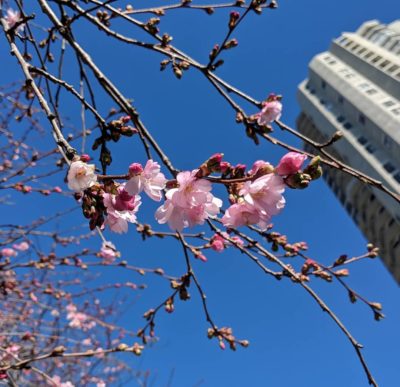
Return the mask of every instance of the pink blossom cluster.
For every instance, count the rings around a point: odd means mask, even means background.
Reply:
[[[221,252],[227,247],[231,244],[229,240],[230,239],[236,244],[239,246],[243,246],[244,244],[243,240],[240,237],[236,236],[230,236],[225,232],[224,232],[220,234],[214,234],[210,241],[210,246],[214,251]]]
[[[144,191],[152,200],[161,201],[162,197],[162,192],[165,187],[167,180],[164,175],[160,172],[160,165],[151,159],[147,161],[144,169],[140,163],[132,163],[129,168],[129,179],[125,184],[121,184],[118,188],[118,192],[116,195],[105,193],[103,196],[104,203],[107,209],[107,217],[104,225],[108,225],[112,231],[119,233],[125,233],[128,229],[128,222],[132,223],[136,222],[136,214],[141,204],[141,200],[139,193]]]
[[[22,242],[18,244],[13,244],[12,247],[13,248],[7,247],[0,250],[0,256],[3,257],[9,257],[7,258],[15,257],[18,255],[18,251],[22,252],[28,250],[29,248],[29,243],[25,241]]]
[[[155,216],[157,220],[160,224],[168,223],[171,229],[180,231],[184,228],[203,224],[206,219],[216,217],[219,213],[222,203],[221,199],[214,197],[211,193],[212,184],[207,180],[196,178],[198,170],[179,172],[176,179],[178,186],[167,191],[166,196],[167,199],[163,205],[157,209]]]
[[[125,189],[125,184],[121,184],[118,188],[117,194],[103,193],[103,201],[107,211],[107,216],[104,225],[109,226],[111,230],[117,233],[126,233],[128,229],[128,222],[132,223],[136,222],[136,214],[141,204],[141,200],[139,195],[130,195]]]
[[[246,225],[257,225],[264,230],[273,216],[279,213],[286,204],[283,194],[287,185],[287,178],[295,176],[301,169],[307,156],[294,152],[290,152],[283,156],[275,168],[270,164],[262,160],[256,161],[246,175],[244,164],[233,167],[228,163],[222,168],[222,154],[215,154],[198,169],[178,173],[176,179],[168,183],[157,162],[149,159],[144,167],[138,163],[131,164],[129,168],[128,181],[104,192],[98,184],[94,165],[89,165],[80,160],[72,163],[68,175],[68,186],[77,192],[81,192],[95,185],[95,190],[100,188],[105,210],[105,219],[103,225],[118,233],[125,233],[128,229],[128,223],[135,223],[138,210],[141,204],[140,193],[145,192],[153,201],[161,201],[165,191],[165,202],[156,210],[155,217],[159,224],[168,224],[171,229],[180,231],[185,228],[203,224],[207,219],[218,217],[222,206],[222,201],[211,193],[212,185],[208,177],[212,173],[230,174],[233,181],[239,177],[244,177],[243,183],[232,182],[236,194],[230,195],[231,205],[222,217],[223,224],[230,229]],[[112,263],[118,254],[111,244],[103,245],[99,255],[103,258],[105,263]],[[221,250],[225,244],[215,236],[213,248]],[[280,102],[275,98],[270,97],[269,102]]]
[[[60,376],[56,375],[51,378],[52,384],[53,385],[56,387],[75,387],[75,385],[70,382],[71,381],[63,382],[62,383]]]
[[[70,323],[68,325],[72,328],[82,329],[84,331],[90,330],[96,326],[96,322],[90,319],[90,317],[84,313],[80,312],[78,312],[76,307],[74,304],[70,304],[66,306],[67,315],[67,319]]]
[[[286,202],[283,196],[285,188],[285,182],[283,177],[297,173],[301,168],[306,156],[300,154],[295,152],[290,152],[283,156],[273,173],[269,164],[261,160],[255,162],[250,172],[257,178],[253,181],[246,181],[239,191],[239,195],[235,202],[227,209],[222,219],[223,224],[227,227],[236,228],[245,225],[257,225],[262,229],[266,229],[271,217],[279,213],[284,207]]]

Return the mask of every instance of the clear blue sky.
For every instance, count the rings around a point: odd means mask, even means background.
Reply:
[[[176,304],[176,312],[171,315],[159,314],[157,329],[160,341],[132,365],[152,371],[155,386],[166,386],[171,370],[175,372],[171,386],[287,387],[296,386],[312,387],[365,386],[367,381],[353,349],[333,323],[300,287],[288,281],[277,282],[262,275],[253,264],[240,255],[228,250],[225,254],[208,253],[208,263],[195,262],[195,268],[207,294],[211,311],[219,326],[232,326],[237,337],[250,339],[251,347],[233,352],[220,350],[217,343],[206,338],[207,326],[194,288],[190,302]],[[233,112],[200,74],[191,69],[179,82],[169,71],[159,73],[159,63],[163,58],[156,54],[122,45],[117,45],[94,29],[80,30],[85,34],[78,38],[104,71],[134,102],[143,120],[179,169],[193,169],[214,152],[223,152],[229,161],[251,164],[254,160],[265,159],[275,163],[284,152],[265,143],[257,147],[244,135],[242,127],[235,124]],[[279,9],[260,16],[250,15],[234,36],[239,40],[239,46],[225,55],[226,63],[217,73],[255,98],[262,99],[272,91],[284,95],[284,122],[294,126],[299,109],[296,99],[296,86],[307,76],[307,65],[314,55],[327,49],[331,40],[344,31],[354,31],[366,20],[376,19],[387,23],[400,14],[399,0],[355,0],[347,2],[306,0],[302,1],[280,1]],[[386,319],[378,323],[374,321],[371,312],[360,304],[350,305],[346,292],[334,285],[316,282],[315,286],[365,347],[364,354],[380,386],[399,386],[398,361],[400,354],[400,319],[398,287],[379,260],[372,260],[352,267],[349,283],[370,300],[382,302]],[[341,254],[357,255],[363,252],[366,241],[321,179],[305,191],[286,192],[287,205],[283,213],[275,218],[276,230],[288,234],[293,241],[306,240],[310,247],[310,255],[327,264]],[[162,19],[161,30],[174,36],[174,44],[204,63],[212,46],[224,37],[228,11],[218,11],[211,17],[201,12],[176,12]],[[183,273],[185,268],[179,245],[173,242],[150,241],[143,243],[131,227],[130,233],[123,237],[110,236],[130,263],[149,267],[161,266],[175,274]],[[160,279],[148,277],[148,288],[124,317],[124,323],[135,330],[139,325],[141,313],[158,304],[168,293],[168,287]],[[145,161],[139,147],[128,141],[118,149],[112,171],[122,173],[131,161]],[[1,37],[0,46],[1,84],[22,78]],[[48,209],[31,209],[29,220],[43,210],[49,214],[61,205],[68,206],[74,204],[65,200],[58,204],[56,200]],[[73,123],[79,127],[79,109],[68,106],[66,112]],[[153,209],[147,200],[138,220],[151,219]],[[113,105],[99,95],[100,108],[105,112]],[[133,2],[136,7],[147,6],[147,1]],[[123,274],[116,270],[112,274],[117,281]],[[82,221],[77,211],[74,216],[77,223]],[[20,214],[22,221],[27,222],[27,217]],[[289,139],[276,130],[279,137]],[[139,283],[144,279],[131,278]],[[5,216],[12,215],[7,208]]]

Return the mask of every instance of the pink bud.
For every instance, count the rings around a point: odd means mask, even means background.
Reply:
[[[220,164],[220,169],[222,173],[225,173],[231,166],[229,162],[223,161]]]
[[[80,156],[80,160],[83,162],[88,162],[92,159],[91,158],[88,154],[83,154]]]
[[[213,155],[209,158],[209,160],[207,161],[214,163],[219,163],[221,162],[224,155],[223,153],[217,153]]]
[[[131,119],[131,117],[127,115],[128,116],[125,116],[121,117],[121,121],[124,123],[128,123]]]
[[[59,186],[55,186],[53,189],[53,192],[60,193],[62,192],[62,190]]]
[[[221,340],[220,339],[219,344],[220,348],[223,350],[225,350],[226,347],[224,342]]]
[[[143,168],[141,164],[139,163],[132,163],[129,167],[129,176],[132,177],[139,175],[143,173]]]
[[[279,175],[284,176],[291,175],[296,173],[299,172],[303,164],[307,157],[308,156],[295,152],[290,152],[288,153],[282,157],[277,167],[276,166],[276,171]]]

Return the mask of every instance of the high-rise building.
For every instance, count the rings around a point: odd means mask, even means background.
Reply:
[[[365,23],[354,33],[346,32],[333,41],[329,50],[315,56],[309,66],[309,77],[299,85],[298,97],[302,111],[297,121],[299,131],[312,139],[321,143],[331,138],[334,133],[340,130],[344,134],[341,139],[325,149],[338,159],[380,181],[391,190],[400,193],[400,20],[387,25],[374,20]],[[347,174],[332,168],[325,168],[324,178],[347,211],[364,234],[366,238],[380,248],[380,256],[396,280],[400,283],[400,204],[383,192],[363,183]]]

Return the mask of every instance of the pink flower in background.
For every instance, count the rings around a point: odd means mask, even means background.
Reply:
[[[157,209],[155,216],[157,220],[160,224],[168,223],[171,229],[180,231],[186,227],[190,227],[201,224],[208,218],[217,216],[222,205],[222,201],[212,195],[210,191],[212,187],[209,181],[202,179],[197,179],[195,176],[198,170],[188,171],[179,173],[177,176],[178,188],[170,189],[166,194],[167,199],[165,203]]]
[[[280,101],[276,100],[271,100],[273,101],[268,101],[263,103],[263,107],[261,111],[257,114],[258,120],[257,118],[257,123],[260,125],[266,125],[276,120],[277,120],[281,117],[282,109],[282,105]]]
[[[264,214],[261,217],[265,218],[265,215],[269,219],[272,215],[276,215],[285,205],[285,200],[282,195],[285,189],[284,181],[281,177],[274,174],[267,174],[259,178],[252,182],[248,181],[239,192],[248,204],[255,207]]]
[[[11,248],[4,248],[0,251],[2,256],[7,257],[13,257],[17,256],[17,252],[13,249]]]
[[[125,187],[122,183],[118,190],[118,194],[116,195],[105,193],[103,195],[103,201],[107,211],[107,217],[104,224],[109,226],[111,230],[117,233],[126,233],[128,229],[128,222],[132,223],[136,222],[136,214],[141,204],[140,197],[139,195],[131,196],[125,191]]]
[[[132,164],[129,170],[131,178],[126,184],[125,188],[129,194],[136,195],[143,191],[152,199],[156,201],[161,201],[162,195],[162,191],[165,187],[167,180],[164,175],[164,174],[160,172],[160,165],[156,162],[150,159],[147,162],[144,169],[140,166],[142,165],[136,163]]]
[[[109,264],[113,263],[116,258],[120,256],[120,254],[116,249],[113,243],[109,242],[103,242],[99,255],[103,258],[103,262],[107,264]]]
[[[8,28],[9,29],[13,28],[21,19],[21,16],[19,11],[16,11],[10,8],[8,9],[7,10],[6,15],[4,18],[7,24]],[[21,25],[17,27],[17,32],[21,32],[23,29],[24,28],[23,25]]]
[[[78,312],[76,306],[72,304],[68,304],[66,308],[67,314],[67,320],[69,320],[69,324],[68,325],[72,328],[82,329],[84,331],[91,329],[95,326],[96,326],[96,322],[90,320],[89,316],[88,316],[84,313]]]
[[[18,244],[14,244],[13,247],[15,249],[19,251],[25,251],[29,249],[29,247],[30,247],[28,242],[24,241]]]
[[[76,192],[81,192],[95,184],[97,180],[97,177],[95,173],[95,165],[91,164],[87,164],[81,161],[73,161],[70,166],[67,177],[69,190],[70,189]]]
[[[295,152],[289,152],[281,158],[280,162],[276,168],[276,173],[277,173],[282,176],[285,176],[297,173],[301,169],[304,162],[307,158],[307,156],[306,155]]]
[[[65,382],[61,382],[61,380],[60,376],[56,375],[57,376],[53,376],[51,379],[53,383],[54,387],[76,387],[69,381]]]

